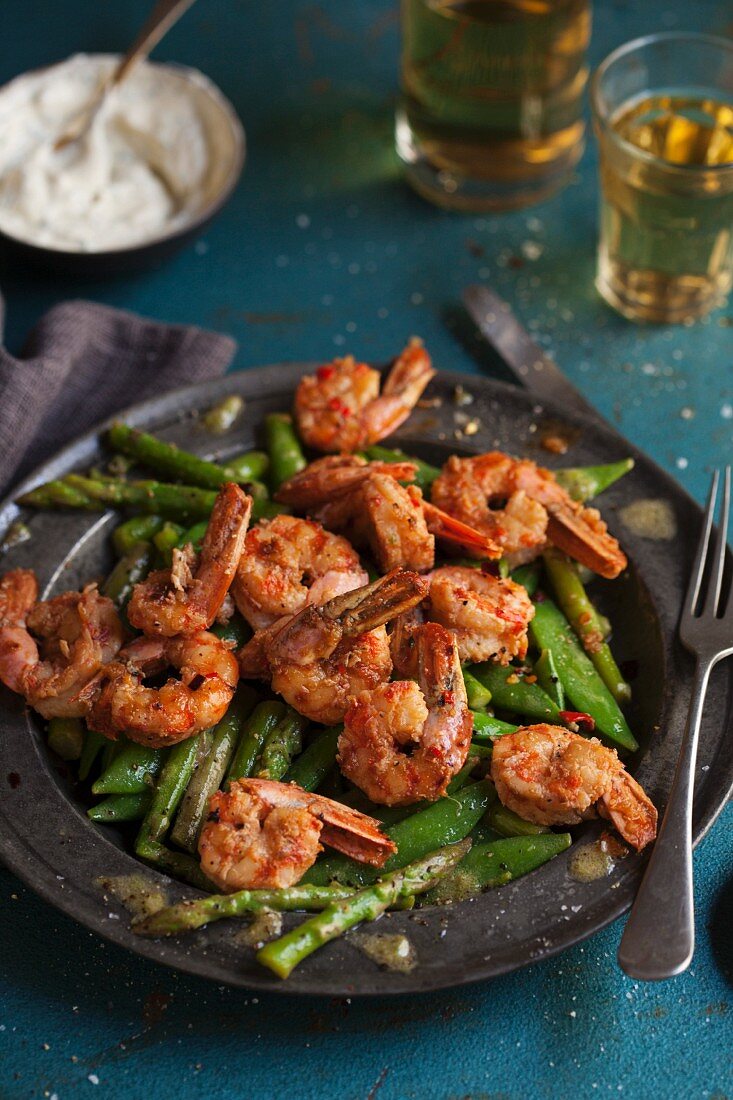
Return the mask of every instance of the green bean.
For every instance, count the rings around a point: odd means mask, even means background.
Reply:
[[[472,845],[469,839],[464,840],[432,852],[392,873],[386,873],[379,881],[332,905],[278,939],[266,944],[257,953],[256,960],[282,978],[286,978],[299,963],[319,948],[361,922],[375,920],[391,906],[403,899],[411,898],[428,890],[466,855]]]
[[[151,796],[149,791],[139,793],[110,795],[94,806],[87,810],[87,816],[92,820],[99,823],[112,823],[139,820],[144,817],[150,804]]]
[[[113,532],[112,537],[114,548],[118,556],[122,557],[129,553],[137,544],[151,541],[164,525],[165,521],[161,516],[153,515],[134,516],[118,525]]]
[[[336,762],[338,739],[344,726],[340,725],[322,730],[301,754],[296,758],[283,778],[285,782],[295,783],[306,791],[316,791]]]
[[[538,649],[548,649],[552,652],[557,671],[567,697],[577,711],[587,713],[594,719],[597,732],[622,749],[635,752],[638,745],[618,705],[579,642],[566,619],[552,601],[545,600],[536,604],[535,616],[530,625],[530,633]]]
[[[186,788],[171,835],[171,840],[181,848],[195,854],[197,850],[199,834],[207,813],[211,796],[219,787],[232,757],[243,722],[253,708],[257,697],[255,691],[248,685],[241,685],[225,716],[211,731],[210,738],[206,740],[206,751],[195,770]]]
[[[250,481],[253,475],[238,478],[232,469],[203,459],[149,434],[117,422],[109,429],[108,440],[115,449],[127,454],[156,473],[177,479],[187,485],[208,489],[217,489],[229,481]]]
[[[277,781],[281,780],[290,766],[292,759],[301,751],[303,735],[308,726],[308,720],[291,708],[287,708],[286,713],[274,729],[269,732],[263,742],[255,773],[258,777]]]
[[[559,722],[559,709],[536,682],[527,682],[525,671],[511,666],[502,667],[491,661],[470,666],[471,673],[487,688],[491,691],[493,705],[501,709],[540,721],[551,722]]]
[[[134,586],[149,574],[153,556],[151,546],[147,543],[137,543],[117,562],[102,587],[102,594],[110,598],[119,610],[124,610],[129,600]]]
[[[487,811],[485,818],[486,824],[504,837],[528,836],[544,834],[550,831],[547,826],[538,825],[522,818],[513,811],[496,801]]]
[[[161,772],[148,809],[135,842],[136,854],[144,858],[150,858],[156,861],[159,855],[158,847],[170,828],[173,817],[186,789],[202,750],[203,733],[172,746],[164,768]]]
[[[491,691],[487,688],[470,672],[468,668],[464,665],[462,669],[464,684],[467,696],[468,705],[471,710],[481,710],[489,705],[492,697]]]
[[[374,461],[379,461],[387,463],[399,463],[407,461],[413,463],[417,466],[417,473],[414,483],[428,496],[433,483],[441,472],[440,468],[436,467],[398,449],[389,449],[375,444],[365,449],[364,454],[367,459]]]
[[[491,803],[496,800],[496,791],[490,782],[483,780],[466,786],[453,796],[441,799],[424,809],[385,829],[385,833],[397,846],[397,852],[391,855],[381,870],[386,873],[424,856],[438,845],[448,844],[464,839],[478,823]],[[335,856],[318,861],[303,877],[302,882],[317,885],[326,885],[333,881],[346,885],[361,886],[375,881],[380,871],[344,856]]]
[[[285,705],[278,701],[267,701],[257,705],[245,724],[226,776],[227,783],[250,776],[253,771],[263,743],[268,735],[278,724],[285,714]]]
[[[62,760],[69,761],[80,760],[83,751],[85,730],[82,721],[78,718],[55,717],[50,719],[48,723],[47,740],[50,749],[58,755]]]
[[[634,459],[627,458],[611,464],[595,466],[574,468],[567,468],[553,471],[557,481],[569,494],[572,498],[581,502],[593,499],[605,490],[634,467]]]
[[[539,836],[518,836],[502,839],[488,838],[482,841],[474,840],[471,850],[458,865],[443,878],[436,887],[422,896],[421,905],[441,904],[477,896],[485,889],[500,886],[531,872],[568,848],[571,843],[570,833],[549,833]]]
[[[481,742],[485,740],[491,742],[507,734],[515,732],[519,727],[502,721],[491,716],[473,711],[473,738]]]
[[[103,735],[91,729],[87,729],[85,735],[81,756],[79,761],[78,776],[81,781],[85,781],[88,777],[94,764],[102,749],[106,744],[110,744]]]
[[[347,887],[335,886],[294,886],[278,889],[242,890],[226,895],[215,894],[166,907],[143,919],[132,924],[131,929],[135,934],[154,937],[176,935],[193,930],[222,919],[247,916],[269,910],[278,912],[301,911],[318,911],[326,908],[334,902],[352,894],[353,890]]]
[[[120,752],[94,783],[91,790],[95,794],[129,794],[142,792],[149,789],[153,780],[162,767],[166,750],[152,748],[132,742],[124,745]]]
[[[560,710],[565,708],[564,690],[559,678],[551,650],[543,649],[534,665],[534,670],[540,685]]]
[[[265,429],[270,466],[270,481],[273,489],[277,489],[284,482],[305,468],[307,463],[293,425],[292,418],[288,413],[273,413],[265,416]]]
[[[604,625],[586,592],[573,562],[559,551],[551,550],[544,553],[545,565],[558,605],[569,621],[596,670],[619,705],[627,704],[631,698],[631,688],[624,678],[604,637]]]

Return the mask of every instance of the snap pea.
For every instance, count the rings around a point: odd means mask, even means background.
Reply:
[[[136,544],[118,560],[102,587],[102,594],[110,598],[118,609],[124,609],[130,598],[134,586],[148,575],[152,564],[153,555],[151,545],[145,541]]]
[[[91,790],[95,794],[129,794],[142,792],[150,788],[152,781],[161,769],[166,750],[150,748],[136,743],[127,743],[94,783]]]
[[[269,457],[264,451],[254,450],[231,458],[226,460],[226,469],[234,475],[232,479],[242,484],[248,484],[261,479],[267,474],[269,467]]]
[[[103,735],[91,729],[87,729],[85,735],[84,742],[78,768],[78,776],[81,781],[86,781],[97,758],[106,744],[110,744]]]
[[[489,808],[485,816],[486,824],[504,837],[541,835],[550,832],[548,827],[529,822],[522,818],[513,811],[504,806],[497,800]]]
[[[156,862],[161,854],[158,850],[171,825],[173,817],[186,789],[202,751],[203,734],[199,734],[172,747],[154,790],[151,802],[135,842],[136,853],[143,858],[149,858]]]
[[[307,463],[290,415],[285,413],[273,413],[265,416],[265,432],[270,463],[270,482],[273,489],[277,489],[283,483],[305,468]]]
[[[557,671],[551,650],[543,649],[534,664],[534,671],[537,676],[540,685],[560,710],[564,710],[565,704],[564,691]]]
[[[205,875],[201,869],[198,861],[187,853],[172,851],[162,844],[152,841],[142,850],[136,852],[140,857],[160,871],[187,882],[191,885],[209,894],[213,892],[215,886]]]
[[[322,730],[291,765],[283,778],[285,782],[295,783],[306,791],[316,791],[334,765],[336,758],[338,740],[344,726],[340,725]]]
[[[134,516],[118,525],[112,535],[113,546],[118,556],[122,557],[128,553],[139,543],[151,541],[164,525],[165,521],[162,517],[155,515],[144,515],[140,516]]]
[[[610,464],[586,467],[568,468],[553,471],[557,481],[570,495],[573,499],[583,502],[594,498],[631,470],[634,466],[634,459],[627,458]]]
[[[96,805],[87,810],[87,816],[92,820],[99,823],[125,822],[143,819],[150,805],[151,795],[149,791],[132,794],[125,794],[109,795]]]
[[[443,798],[424,809],[385,829],[385,833],[397,844],[397,852],[388,858],[381,873],[387,873],[425,855],[438,845],[453,843],[466,837],[482,818],[487,808],[498,797],[491,782],[484,780],[466,786],[454,796]],[[303,877],[302,882],[317,885],[326,885],[333,881],[348,885],[361,886],[376,880],[381,871],[343,856],[334,856],[317,862]]]
[[[462,666],[463,679],[467,697],[468,705],[471,710],[481,710],[490,704],[492,696],[490,690],[481,683],[469,670],[466,666]]]
[[[485,889],[500,886],[531,872],[568,848],[571,843],[570,833],[548,833],[538,836],[515,836],[510,838],[475,840],[470,851],[456,867],[445,875],[438,885],[422,896],[421,904],[425,905],[446,903],[458,899],[465,899],[476,896]]]
[[[241,685],[225,716],[211,731],[209,739],[205,741],[206,749],[198,763],[185,790],[171,835],[171,840],[178,846],[192,853],[197,851],[199,833],[208,811],[210,797],[218,789],[233,755],[242,724],[253,708],[257,697],[255,691],[248,685]]]
[[[266,701],[256,706],[243,728],[226,776],[227,783],[250,776],[252,773],[263,743],[268,734],[276,727],[285,714],[285,705],[278,701]]]
[[[398,449],[391,449],[376,445],[365,448],[364,455],[368,460],[390,463],[399,463],[407,461],[416,464],[417,471],[414,483],[427,495],[433,483],[441,473],[440,469],[416,457],[406,454]]]
[[[280,721],[264,738],[255,770],[256,777],[279,781],[286,774],[292,760],[301,750],[303,735],[308,726],[308,721],[292,708],[288,708]]]
[[[492,742],[506,734],[515,732],[518,727],[514,725],[504,722],[492,716],[473,711],[472,713],[473,721],[473,738],[480,742],[487,741]]]
[[[391,873],[383,872],[379,881],[332,905],[278,939],[268,943],[257,952],[256,960],[282,978],[286,978],[299,963],[319,948],[357,924],[376,919],[390,907],[404,899],[411,898],[428,890],[466,855],[471,845],[470,840],[465,839],[457,843],[431,852]]]
[[[238,612],[236,611],[229,621],[223,624],[214,623],[209,631],[224,641],[232,643],[236,649],[241,648],[252,636],[252,631],[248,624]]]
[[[623,750],[636,751],[638,745],[618,705],[579,642],[568,622],[554,603],[548,599],[536,604],[535,616],[530,625],[530,633],[538,649],[548,649],[552,652],[556,668],[568,700],[577,711],[587,713],[594,719],[597,732]]]
[[[525,672],[512,666],[503,667],[492,662],[484,662],[470,666],[471,673],[492,693],[492,704],[496,707],[539,721],[556,722],[560,720],[559,709],[537,683],[527,681]]]
[[[531,564],[520,566],[511,572],[511,579],[525,588],[529,596],[533,597],[539,585],[540,571],[537,565]]]
[[[48,723],[47,740],[50,749],[58,755],[62,760],[69,761],[80,760],[83,751],[85,730],[82,721],[78,718],[70,718],[56,717],[50,719]]]
[[[575,565],[567,556],[555,550],[549,550],[543,555],[546,569],[558,604],[573,628],[598,673],[617,702],[622,705],[631,700],[631,688],[625,680],[605,639],[605,626],[586,592]]]

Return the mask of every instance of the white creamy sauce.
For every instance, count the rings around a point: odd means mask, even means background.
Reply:
[[[68,251],[93,252],[133,246],[165,235],[188,223],[218,194],[235,157],[233,133],[223,98],[203,74],[147,62],[139,63],[118,86],[110,90],[86,137],[56,152],[54,142],[89,104],[100,84],[111,72],[118,58],[108,55],[77,55],[57,65],[21,76],[0,90],[0,229],[26,242]]]

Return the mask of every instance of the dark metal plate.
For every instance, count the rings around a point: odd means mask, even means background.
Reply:
[[[100,934],[148,958],[231,985],[307,994],[376,995],[436,989],[488,978],[558,952],[605,926],[630,906],[644,860],[630,855],[604,880],[581,884],[568,874],[573,849],[515,883],[455,906],[385,916],[379,928],[408,935],[420,964],[407,975],[381,970],[345,939],[334,942],[299,967],[284,984],[255,964],[252,952],[235,941],[233,922],[223,922],[184,938],[158,942],[138,939],[129,931],[126,911],[112,899],[105,901],[95,879],[141,872],[141,865],[125,850],[125,834],[89,823],[69,778],[47,754],[40,726],[15,694],[0,693],[0,853],[11,869],[44,898]],[[658,806],[663,806],[670,784],[687,709],[693,663],[675,640],[677,617],[699,527],[700,510],[673,480],[633,448],[637,468],[602,497],[603,512],[634,565],[620,581],[595,585],[596,596],[615,624],[618,656],[638,663],[632,724],[642,743],[636,774]],[[429,391],[444,398],[441,408],[418,410],[397,437],[405,449],[438,463],[451,451],[478,452],[497,447],[552,465],[602,463],[622,457],[617,435],[592,421],[544,403],[516,388],[476,377],[442,373]],[[257,435],[265,412],[289,407],[296,380],[315,364],[275,365],[226,377],[217,383],[179,391],[128,410],[124,419],[207,456],[235,454],[262,442]],[[114,515],[35,513],[26,518],[34,537],[6,553],[1,570],[24,566],[36,569],[45,596],[76,587],[104,573],[111,564],[108,535],[116,521]],[[733,703],[733,665],[721,664],[713,676],[699,752],[694,833],[698,840],[714,821],[733,785],[733,764],[729,736]],[[623,508],[641,499],[664,501],[674,521],[676,534],[668,539],[642,537],[624,524]],[[15,491],[95,462],[99,456],[97,434],[88,434],[60,452]],[[246,398],[246,412],[229,434],[216,439],[205,432],[195,414],[230,392]],[[577,429],[577,440],[563,461],[553,460],[537,445],[545,418]],[[457,439],[453,390],[459,382],[476,397],[467,411],[482,424],[470,439]],[[152,871],[143,871],[175,900],[193,891]],[[0,507],[0,531],[17,516],[18,508],[10,500]],[[602,828],[597,822],[577,830],[579,844],[591,840]]]

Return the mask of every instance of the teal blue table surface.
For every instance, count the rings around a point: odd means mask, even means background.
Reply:
[[[507,216],[459,216],[439,212],[411,194],[401,181],[391,135],[399,43],[399,11],[387,0],[255,3],[251,0],[200,0],[157,51],[157,56],[201,67],[235,103],[247,130],[249,150],[243,181],[229,206],[203,238],[156,272],[107,282],[81,283],[0,268],[7,310],[6,343],[17,352],[30,325],[56,300],[83,296],[176,322],[192,322],[231,333],[240,341],[235,369],[288,359],[325,359],[350,350],[372,361],[386,361],[412,333],[423,336],[440,369],[501,372],[458,339],[460,290],[470,281],[485,282],[511,301],[521,319],[599,410],[702,500],[711,467],[731,458],[733,438],[733,312],[725,308],[691,328],[635,327],[603,306],[593,289],[597,170],[592,140],[569,188],[535,209]],[[733,810],[729,807],[696,852],[698,947],[690,972],[661,986],[635,983],[616,969],[615,954],[623,921],[564,954],[489,984],[379,1003],[250,995],[170,972],[108,944],[44,905],[11,875],[0,872],[0,1096],[5,1100],[106,1096],[121,1100],[209,1097],[430,1098],[723,1097],[733,1095],[733,869],[730,844]],[[0,80],[80,50],[118,50],[126,45],[148,6],[143,0],[114,5],[87,0],[4,0]],[[653,4],[599,1],[595,11],[592,60],[631,37],[661,28],[730,32],[733,13],[727,0],[666,0]]]

